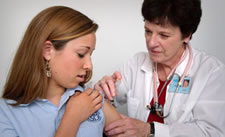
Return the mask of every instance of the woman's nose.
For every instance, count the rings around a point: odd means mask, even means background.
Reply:
[[[157,46],[158,45],[158,41],[156,36],[154,35],[152,35],[148,40],[148,46],[153,47]]]
[[[146,37],[147,46],[150,48],[156,47],[159,43],[158,38],[156,34],[152,34]]]
[[[91,57],[88,57],[84,64],[84,69],[91,70],[92,70],[93,65],[92,64]]]

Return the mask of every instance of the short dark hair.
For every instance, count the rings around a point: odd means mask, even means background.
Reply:
[[[198,26],[200,22],[200,19],[202,15],[201,2],[200,0],[144,0],[142,7],[142,14],[144,18],[144,20],[162,25],[169,23],[174,26],[178,26],[180,28],[182,35],[183,39],[184,38],[188,37],[191,33],[191,35],[196,31]]]

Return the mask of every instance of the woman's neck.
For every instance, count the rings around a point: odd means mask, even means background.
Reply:
[[[180,60],[184,52],[184,48],[182,48],[178,53],[178,54],[171,59],[170,60],[170,61],[163,63],[158,63],[157,65],[157,69],[158,77],[160,80],[165,81],[173,69],[177,64]]]
[[[63,94],[65,90],[64,88],[57,86],[54,85],[56,84],[49,83],[48,89],[47,90],[46,99],[49,100],[49,101],[57,106],[59,105],[61,97]]]
[[[163,66],[162,67],[159,63],[157,69],[158,77],[160,80],[165,81],[167,78],[172,69],[169,67]]]

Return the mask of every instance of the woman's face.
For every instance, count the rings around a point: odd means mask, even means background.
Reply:
[[[145,21],[145,33],[146,43],[149,54],[150,57],[153,62],[155,62],[167,65],[175,65],[173,64],[177,62],[177,59],[179,62],[180,57],[182,54],[184,50],[184,42],[188,42],[189,41],[189,37],[184,39],[182,39],[182,34],[179,28],[180,27],[173,26],[169,24],[168,24],[164,26],[149,22],[150,21]]]
[[[52,55],[50,61],[50,68],[52,75],[51,79],[50,79],[53,84],[62,88],[73,88],[77,86],[80,82],[84,81],[85,76],[87,73],[85,72],[92,70],[92,66],[91,55],[93,51],[95,48],[96,41],[96,37],[95,33],[92,33],[88,34],[72,40],[66,43],[65,47],[61,50],[55,50],[55,48],[52,52]]]

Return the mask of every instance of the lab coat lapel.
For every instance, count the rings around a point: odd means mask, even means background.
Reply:
[[[175,121],[177,120],[179,115],[176,113],[174,113],[172,112],[176,112],[172,110],[174,109],[178,109],[176,108],[177,104],[181,104],[181,102],[180,97],[177,96],[182,96],[182,94],[178,93],[169,93],[168,90],[170,85],[167,86],[166,102],[164,106],[164,116],[168,114],[169,113],[173,113],[174,114],[170,114],[169,117],[165,118],[164,121],[166,123],[172,123],[170,122]],[[186,57],[182,63],[176,68],[175,73],[179,75],[180,78],[183,74],[188,62],[190,54],[189,55],[189,51]],[[190,69],[187,75],[188,76],[190,76]],[[191,67],[193,63],[194,62],[192,62]],[[185,111],[185,110],[186,109],[182,110]],[[184,103],[183,105],[185,105]]]
[[[145,93],[145,97],[144,101],[141,102],[144,103],[140,105],[144,106],[143,111],[138,114],[141,115],[142,118],[145,118],[142,120],[147,121],[148,116],[150,112],[146,107],[148,104],[149,106],[151,99],[152,101],[153,95],[153,85],[152,78],[153,80],[152,69],[152,61],[150,59],[148,54],[145,56],[147,56],[141,68],[142,70],[145,74],[145,82],[142,83],[145,83],[144,88],[145,92],[143,93]],[[142,112],[147,112],[145,113]]]

